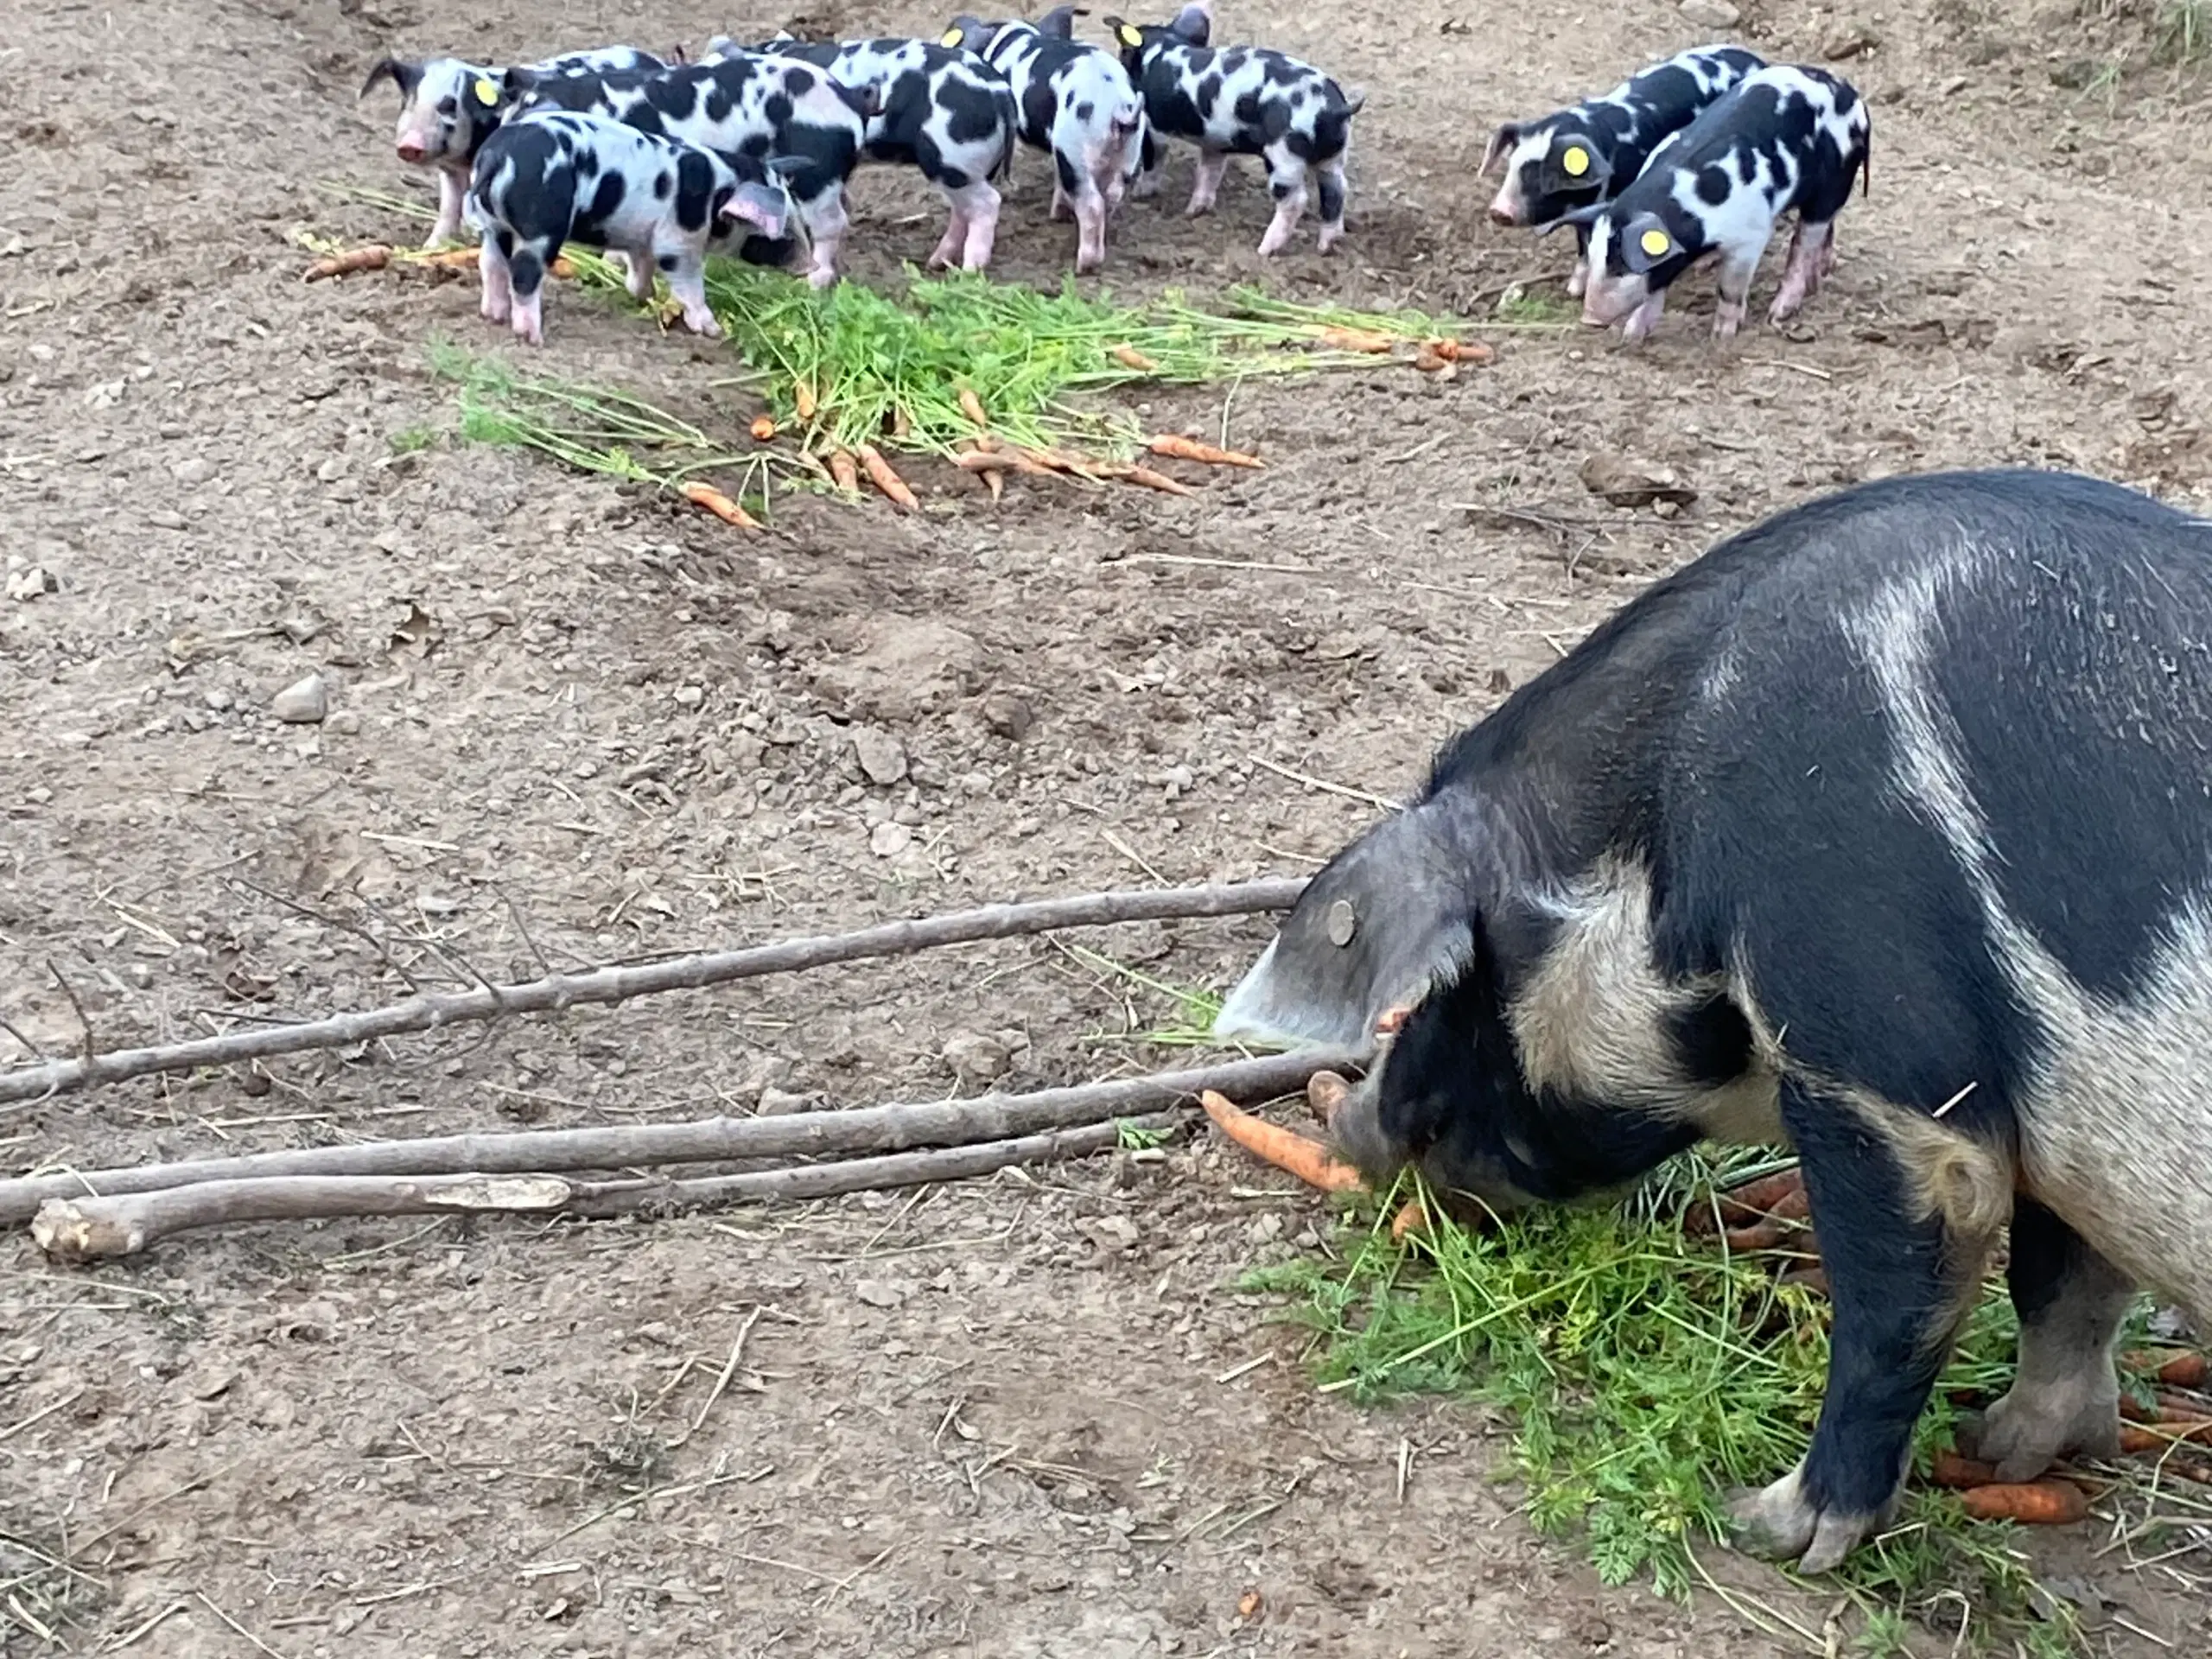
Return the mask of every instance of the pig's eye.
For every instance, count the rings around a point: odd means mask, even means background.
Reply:
[[[449,96],[441,99],[436,106],[437,111],[441,115],[450,116],[455,113],[457,109],[457,101],[455,98]]]

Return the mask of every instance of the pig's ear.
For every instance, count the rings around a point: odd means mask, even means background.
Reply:
[[[812,158],[801,155],[786,154],[767,157],[762,163],[772,178],[788,178],[803,172],[813,164]]]
[[[1210,4],[1195,3],[1184,6],[1169,26],[1169,31],[1187,44],[1203,48],[1210,42],[1211,20]]]
[[[1629,271],[1640,276],[1681,251],[1676,238],[1656,213],[1645,213],[1637,215],[1621,227],[1617,241],[1623,263]]]
[[[494,98],[487,102],[477,89],[490,84],[485,77],[475,77],[470,93],[471,103],[481,106],[503,103],[512,104],[527,96],[537,86],[540,78],[537,72],[526,67],[517,66],[507,68],[498,84]]]
[[[404,100],[411,99],[423,78],[423,65],[385,56],[371,67],[356,99],[363,99],[384,79],[390,79],[400,92]]]
[[[1472,952],[1478,906],[1465,840],[1454,830],[1465,810],[1450,799],[1432,799],[1376,823],[1314,876],[1260,958],[1229,995],[1212,1025],[1216,1037],[1365,1047],[1386,1009],[1418,1003],[1433,983],[1454,971]]]
[[[725,35],[717,35],[709,38],[702,54],[702,62],[716,60],[731,57],[740,49],[733,38]]]
[[[1500,124],[1492,134],[1478,172],[1478,177],[1489,175],[1499,162],[1505,157],[1520,141],[1522,129],[1516,123],[1507,122]]]
[[[1088,16],[1087,10],[1064,4],[1054,8],[1038,19],[1033,26],[1039,35],[1068,41],[1073,38],[1073,19],[1077,16]]]
[[[789,195],[778,186],[748,182],[740,184],[720,210],[722,217],[752,225],[765,236],[773,240],[783,237],[791,207]]]

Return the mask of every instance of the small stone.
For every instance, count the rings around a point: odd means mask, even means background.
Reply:
[[[359,715],[350,711],[340,711],[329,716],[325,729],[337,735],[357,735],[361,727]]]
[[[1679,506],[1688,506],[1697,499],[1697,493],[1674,468],[1643,463],[1621,455],[1600,452],[1586,457],[1580,470],[1580,477],[1586,488],[1613,505],[1630,508],[1643,507],[1659,499],[1669,499]]]
[[[1741,21],[1741,10],[1728,0],[1680,0],[1678,12],[1688,22],[1700,28],[1718,29],[1732,28]]]
[[[681,707],[690,709],[695,709],[702,706],[704,694],[702,688],[694,685],[686,685],[678,688],[674,694],[674,701]]]
[[[762,1088],[756,1109],[756,1116],[769,1116],[790,1115],[808,1110],[810,1097],[804,1094],[787,1091],[771,1084]]]
[[[1255,1218],[1249,1228],[1249,1235],[1254,1243],[1263,1244],[1272,1243],[1280,1238],[1284,1231],[1284,1223],[1281,1215],[1268,1211]]]
[[[874,727],[855,726],[850,735],[862,772],[874,784],[887,786],[897,784],[908,775],[908,757],[898,737]]]
[[[1087,1230],[1102,1248],[1110,1253],[1124,1252],[1135,1246],[1139,1237],[1139,1230],[1132,1220],[1119,1215],[1107,1215],[1090,1223]]]
[[[869,848],[877,857],[893,858],[908,849],[913,838],[912,830],[906,825],[888,820],[874,827],[869,836]]]
[[[947,1039],[941,1057],[963,1083],[987,1084],[1004,1076],[1011,1067],[1012,1056],[1007,1046],[993,1038],[975,1033],[962,1033]]]
[[[322,722],[329,711],[327,685],[320,674],[310,674],[284,688],[271,701],[270,710],[276,719],[286,723],[313,724]]]
[[[23,602],[29,602],[58,589],[58,581],[40,564],[29,564],[8,574],[7,592],[10,599]]]
[[[892,1308],[900,1306],[912,1294],[906,1287],[880,1280],[861,1280],[855,1284],[854,1294],[867,1306],[880,1308]]]
[[[193,457],[175,464],[172,468],[173,475],[178,482],[188,486],[194,486],[206,483],[214,476],[215,469],[212,462],[199,457]]]
[[[1878,43],[1874,36],[1864,29],[1854,25],[1847,27],[1830,35],[1821,48],[1823,57],[1831,61],[1848,60],[1872,50]]]
[[[1020,741],[1034,726],[1034,713],[1027,701],[1015,694],[1001,691],[989,694],[982,700],[982,713],[986,724],[995,735],[1014,741]]]

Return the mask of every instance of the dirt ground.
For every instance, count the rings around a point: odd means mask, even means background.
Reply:
[[[2186,298],[2212,264],[2200,175],[2212,103],[2162,72],[2098,73],[2145,37],[2141,16],[1939,0],[1873,11],[1756,0],[1737,33],[1776,57],[1836,51],[1875,109],[1873,194],[1845,213],[1836,276],[1797,326],[1715,350],[1701,275],[1643,353],[1574,329],[1499,336],[1500,362],[1445,386],[1404,371],[1161,401],[1151,413],[1262,446],[1272,470],[1189,500],[1010,491],[1001,509],[944,476],[918,519],[805,499],[763,541],[512,453],[404,437],[452,419],[427,343],[509,350],[474,315],[474,281],[392,274],[302,288],[296,226],[359,238],[420,232],[315,191],[320,179],[428,193],[391,157],[389,91],[357,105],[365,67],[385,48],[517,58],[621,38],[652,47],[787,22],[571,1],[0,4],[0,485],[10,577],[42,567],[54,590],[0,600],[0,1017],[49,1052],[83,1039],[63,979],[105,1046],[388,1001],[404,988],[370,938],[428,972],[430,938],[489,974],[830,929],[1009,896],[1310,869],[1374,810],[1263,766],[1392,797],[1430,751],[1645,583],[1728,531],[1834,486],[1887,472],[1999,461],[2077,467],[2203,503],[2212,497],[2212,314]],[[1516,1517],[1483,1414],[1441,1402],[1364,1415],[1311,1391],[1291,1333],[1229,1287],[1247,1266],[1322,1249],[1314,1201],[1202,1138],[1170,1154],[803,1208],[603,1225],[327,1224],[203,1234],[100,1272],[55,1272],[18,1232],[0,1259],[0,1652],[359,1655],[1193,1656],[1757,1657],[1784,1650],[1710,1595],[1690,1611],[1595,1576]],[[0,1109],[7,1165],[87,1164],[479,1127],[601,1122],[1024,1087],[1157,1066],[1172,1056],[1121,1038],[1166,1011],[1051,944],[967,950],[531,1024]],[[1224,5],[1220,29],[1299,51],[1361,86],[1348,245],[1263,273],[1294,296],[1483,309],[1512,281],[1556,291],[1572,251],[1488,226],[1474,167],[1491,125],[1609,84],[1643,57],[1714,36],[1663,6]],[[1117,227],[1106,281],[1120,293],[1253,279],[1265,187],[1241,168],[1212,220],[1183,220],[1189,158]],[[728,359],[563,289],[550,300],[549,367],[697,399]],[[2098,1640],[2113,1655],[2208,1650],[2206,1605],[2075,1542],[2055,1545],[2121,1617]],[[1267,937],[1255,921],[1122,929],[1084,942],[1174,982],[1223,987]],[[936,238],[933,201],[882,171],[863,175],[852,279],[887,285]],[[1576,475],[1600,451],[1676,467],[1700,499],[1675,521],[1597,506]],[[1071,253],[1032,167],[1001,232],[997,276],[1056,284]],[[935,31],[937,12],[826,3],[791,22],[843,33]],[[1715,1568],[1818,1632],[1831,1599],[1713,1553]],[[311,670],[333,687],[324,724],[277,724],[271,696]],[[856,728],[896,737],[908,774],[882,787],[857,766]],[[1557,531],[1473,519],[1478,500],[1591,521]],[[1301,567],[1294,573],[1146,563],[1159,552]]]

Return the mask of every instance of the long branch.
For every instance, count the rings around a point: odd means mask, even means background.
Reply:
[[[757,1118],[718,1117],[680,1122],[454,1135],[294,1149],[189,1161],[35,1175],[0,1182],[0,1225],[22,1221],[48,1199],[124,1194],[248,1178],[345,1175],[514,1174],[715,1160],[891,1151],[918,1145],[950,1144],[1024,1135],[1182,1104],[1209,1088],[1235,1099],[1262,1099],[1300,1088],[1315,1071],[1358,1065],[1361,1056],[1316,1048],[1177,1071],[1016,1094],[994,1093],[964,1100],[896,1104]]]
[[[0,1104],[36,1099],[93,1084],[357,1044],[454,1024],[595,1004],[873,957],[907,954],[925,948],[1112,923],[1250,913],[1287,909],[1305,884],[1294,878],[1157,890],[1116,892],[988,906],[925,918],[893,922],[850,933],[813,937],[733,950],[690,955],[655,963],[550,976],[535,981],[446,993],[426,993],[387,1007],[171,1045],[94,1053],[0,1071]]]
[[[1116,1145],[1123,1124],[1109,1122],[949,1148],[739,1174],[686,1179],[573,1182],[557,1176],[284,1177],[223,1180],[116,1197],[54,1199],[41,1206],[31,1225],[35,1243],[59,1261],[77,1262],[136,1254],[179,1232],[213,1226],[305,1218],[474,1212],[566,1213],[600,1217],[638,1211],[745,1200],[788,1200],[973,1177],[1012,1165],[1089,1154]],[[1173,1127],[1173,1113],[1137,1119],[1135,1127],[1155,1130]]]

